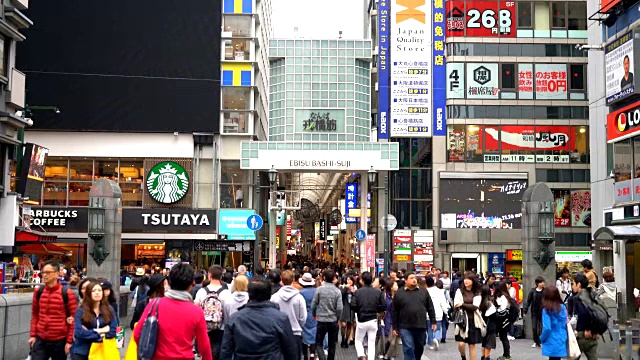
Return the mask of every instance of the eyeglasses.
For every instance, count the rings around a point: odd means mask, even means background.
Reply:
[[[57,272],[55,271],[41,271],[41,272],[43,275],[47,275],[52,274]]]

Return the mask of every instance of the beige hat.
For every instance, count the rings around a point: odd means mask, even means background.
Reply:
[[[298,280],[299,284],[306,286],[314,285],[315,283],[315,281],[310,273],[304,273],[302,277]]]
[[[136,271],[135,275],[137,276],[141,276],[145,275],[145,270],[142,268],[137,268]]]

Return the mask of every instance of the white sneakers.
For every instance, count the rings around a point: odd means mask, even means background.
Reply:
[[[510,342],[511,341],[515,340],[515,337],[514,337],[510,335],[508,335],[507,338]]]

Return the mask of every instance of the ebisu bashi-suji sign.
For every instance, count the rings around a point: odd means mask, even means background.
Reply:
[[[172,204],[178,202],[186,195],[189,188],[189,177],[187,171],[178,163],[171,161],[165,161],[157,164],[151,168],[147,175],[146,186],[151,197],[158,202],[166,204]]]

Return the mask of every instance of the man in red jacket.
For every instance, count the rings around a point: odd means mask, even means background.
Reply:
[[[39,289],[34,291],[32,306],[32,313],[29,343],[32,348],[32,360],[66,360],[73,341],[73,320],[77,307],[76,298],[71,290],[62,286],[58,279],[60,272],[60,264],[51,261],[44,264],[41,270],[44,288],[40,293]],[[62,293],[66,289],[67,304],[65,309],[65,302]]]

